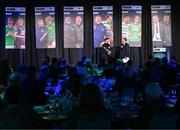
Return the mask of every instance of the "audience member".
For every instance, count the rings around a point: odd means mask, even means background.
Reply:
[[[45,104],[46,100],[45,102],[45,97],[43,88],[41,84],[40,84],[36,78],[36,67],[34,66],[29,66],[27,69],[27,76],[22,82],[22,88],[21,86],[22,92],[22,103],[25,105],[31,106],[30,107],[34,105],[38,105]]]
[[[161,101],[161,90],[160,86],[156,83],[150,83],[146,86],[145,91],[145,104],[140,112],[140,114],[138,120],[136,122],[135,128],[141,128],[145,129],[150,128],[151,122],[153,118],[159,117],[163,118],[170,116],[174,114],[172,110],[168,107],[167,107],[165,103]],[[161,129],[166,129],[166,125],[164,123],[164,127],[162,126],[161,125]],[[157,123],[162,124],[161,119],[160,121],[159,119]],[[156,127],[159,128],[159,126]]]
[[[79,107],[76,112],[76,128],[111,128],[111,115],[108,110],[107,111],[103,103],[100,92],[99,87],[94,84],[87,84],[82,90],[80,96],[80,100]],[[87,124],[90,126],[85,126],[85,124]],[[105,123],[107,124],[102,124]],[[90,125],[91,123],[91,127]],[[90,123],[87,123],[88,122]]]
[[[9,76],[8,81],[8,86],[5,92],[5,97],[7,104],[7,105],[3,110],[0,115],[0,128],[3,129],[19,129],[42,128],[43,126],[40,119],[36,113],[30,108],[23,105],[22,105],[20,101],[22,94],[20,86],[21,78],[21,74],[19,73],[13,73]]]

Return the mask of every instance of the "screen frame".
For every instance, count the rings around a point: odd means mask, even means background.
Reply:
[[[78,6],[78,5],[72,6],[64,5],[63,8],[63,17],[62,15],[63,19],[63,48],[65,49],[84,49],[85,47],[85,10],[84,6],[80,6],[82,5]],[[83,20],[82,18],[83,24],[83,47],[81,48],[75,48],[73,47],[69,48],[67,47],[65,48],[65,44],[64,40],[65,32],[64,34],[65,29],[64,26],[65,21],[64,23],[65,19],[65,14],[64,13],[68,11],[65,11],[64,7],[65,8],[72,8],[70,7],[74,8],[79,7],[83,9],[82,13],[83,11]],[[79,11],[74,11],[77,12]]]
[[[58,25],[56,23],[57,18],[56,17],[56,6],[50,6],[52,5],[46,6],[47,5],[43,5],[41,6],[33,6],[34,15],[33,13],[34,19],[34,35],[35,45],[35,49],[41,50],[46,49],[56,49],[57,47],[57,31]],[[40,7],[44,8],[48,7],[47,8],[53,7],[54,9],[53,13],[54,11],[54,17],[55,31],[55,47],[53,48],[37,48],[36,37],[36,13],[35,15],[36,11],[35,8],[42,8]]]
[[[141,21],[140,19],[141,25],[141,37],[140,46],[130,46],[130,44],[128,45],[132,48],[142,48],[143,44],[143,34],[142,36],[143,32],[142,34],[143,30],[143,5],[141,4],[122,4],[121,7],[121,20],[120,18],[121,22],[120,20],[121,25],[120,29],[121,27],[120,32],[121,35],[120,40],[120,44],[121,42],[121,38],[123,37],[122,34],[122,26],[123,16],[122,18],[123,14],[122,11],[123,13],[123,6],[140,6],[141,8],[141,10],[132,10],[135,11],[141,11]]]
[[[3,35],[4,39],[4,48],[7,50],[25,50],[27,47],[27,7],[23,5],[11,6],[8,5],[10,4],[4,6],[4,21],[3,19],[4,23],[4,37]],[[9,12],[6,11],[6,8],[24,8],[24,12],[25,14],[23,18],[24,18],[24,22],[25,32],[25,44],[24,42],[25,47],[23,48],[14,48],[16,47],[12,48],[6,48],[6,25],[7,25],[6,21],[7,15],[5,14]]]
[[[94,44],[94,19],[95,21],[94,17],[94,15],[95,17],[94,12],[100,11],[98,12],[101,12],[101,10],[96,10],[98,11],[94,10],[94,7],[110,7],[113,9],[109,11],[112,11],[112,17],[113,31],[113,35],[112,39],[113,37],[113,42],[112,47],[115,47],[115,38],[114,34],[115,36],[114,25],[114,6],[112,5],[93,5],[92,8],[92,45],[93,43],[92,47],[95,49],[102,48],[99,46],[100,47],[95,47]],[[107,9],[106,12],[108,11]]]

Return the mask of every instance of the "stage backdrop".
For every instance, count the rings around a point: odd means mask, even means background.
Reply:
[[[0,54],[1,56],[0,61],[4,58],[8,58],[11,64],[15,66],[22,64],[30,65],[31,64],[40,65],[43,57],[47,56],[54,57],[64,56],[67,60],[68,63],[76,63],[84,55],[92,59],[92,63],[98,63],[100,60],[101,52],[101,48],[94,48],[94,31],[93,22],[94,24],[93,6],[112,6],[113,10],[112,18],[113,24],[113,49],[114,55],[118,58],[120,54],[119,50],[121,40],[122,32],[122,26],[121,24],[123,12],[122,7],[123,5],[140,6],[142,7],[142,11],[140,20],[142,24],[141,25],[141,46],[131,48],[131,54],[135,55],[131,58],[136,62],[137,65],[142,64],[146,61],[148,55],[152,53],[152,37],[151,14],[151,5],[171,5],[171,13],[172,31],[171,29],[172,37],[172,55],[175,55],[180,62],[180,53],[179,49],[180,37],[178,36],[180,28],[179,26],[177,26],[180,21],[179,9],[176,2],[172,0],[156,1],[151,0],[146,2],[144,0],[136,1],[129,1],[131,0],[123,1],[117,1],[107,0],[102,2],[97,0],[88,0],[84,1],[82,0],[78,0],[75,2],[71,0],[66,0],[58,1],[60,0],[47,1],[41,0],[37,1],[31,0],[16,0],[18,1],[10,0],[1,1],[0,6],[1,13],[0,14],[0,28],[1,26],[0,35],[1,40],[0,43]],[[5,49],[6,45],[5,40],[5,35],[6,17],[5,12],[6,7],[26,7],[25,24],[25,45],[26,49]],[[54,7],[55,11],[53,22],[55,23],[56,44],[56,48],[46,49],[36,49],[36,35],[35,13],[34,7]],[[64,8],[65,6],[79,7],[83,7],[83,26],[84,31],[83,48],[78,47],[74,48],[64,48]]]

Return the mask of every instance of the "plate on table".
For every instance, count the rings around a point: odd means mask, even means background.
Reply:
[[[51,113],[51,112],[47,110],[43,110],[41,111],[35,111],[39,114],[47,114]]]
[[[44,110],[45,108],[45,106],[41,105],[43,106],[34,106],[33,109],[38,111],[39,110]]]
[[[66,117],[68,116],[60,115],[48,115],[41,117],[46,120],[60,120],[68,118]]]
[[[49,114],[51,112],[45,109],[47,108],[44,106],[35,106],[34,105],[33,110],[39,114]]]

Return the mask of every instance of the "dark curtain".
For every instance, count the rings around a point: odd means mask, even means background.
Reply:
[[[125,0],[54,0],[50,1],[38,0],[39,1],[31,0],[6,0],[1,0],[0,7],[1,12],[0,15],[1,19],[0,20],[0,28],[1,26],[0,33],[0,62],[4,58],[8,58],[11,64],[16,67],[20,64],[31,65],[35,65],[40,66],[42,59],[46,56],[53,57],[57,57],[64,56],[68,63],[75,64],[84,55],[89,58],[91,58],[93,63],[99,63],[102,55],[102,50],[99,48],[93,48],[93,13],[92,6],[113,6],[114,43],[115,47],[113,47],[113,53],[116,58],[119,58],[120,53],[121,27],[121,5],[142,5],[142,47],[136,48],[131,48],[130,51],[131,58],[136,65],[143,65],[147,59],[148,55],[152,54],[151,25],[151,4],[170,4],[172,8],[172,32],[173,46],[171,50],[172,54],[180,61],[180,51],[178,50],[180,47],[179,43],[180,41],[179,33],[180,27],[177,23],[180,23],[179,16],[180,18],[178,4],[173,0],[164,0],[160,1],[146,0],[147,1],[141,0],[137,1]],[[6,6],[26,6],[26,50],[13,49],[9,50],[5,49],[4,40],[5,42],[4,34],[5,26],[4,11]],[[35,49],[35,38],[34,7],[37,6],[55,6],[56,12],[56,49]],[[63,20],[63,6],[84,6],[84,48],[82,49],[76,48],[78,49],[64,49],[63,44]]]

